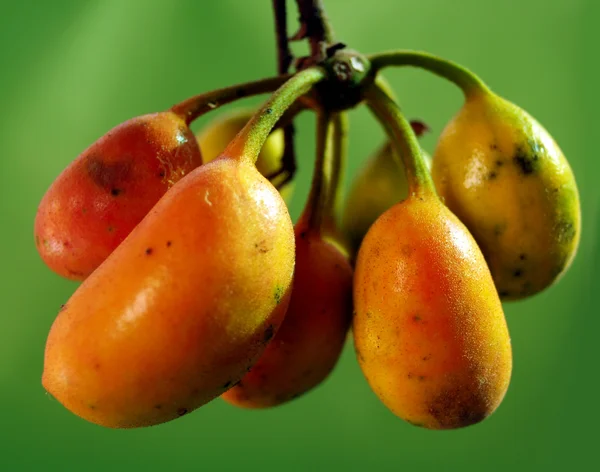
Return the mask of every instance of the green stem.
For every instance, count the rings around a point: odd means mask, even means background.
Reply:
[[[365,91],[365,101],[377,119],[386,130],[393,145],[404,166],[409,186],[409,195],[416,196],[435,195],[434,185],[421,152],[417,138],[408,121],[401,112],[399,107],[385,92],[380,86],[374,84]]]
[[[269,99],[229,144],[223,153],[233,157],[237,157],[248,162],[255,163],[262,148],[270,132],[284,113],[296,100],[309,91],[317,83],[325,78],[325,73],[320,67],[313,67],[297,73],[273,93]]]
[[[392,66],[414,66],[427,70],[448,80],[454,83],[461,88],[463,92],[467,97],[475,93],[490,93],[488,86],[477,76],[469,70],[456,63],[449,61],[437,56],[422,52],[414,51],[397,50],[376,54],[369,56],[372,68],[372,70],[376,72],[385,67]]]
[[[307,222],[309,228],[313,231],[321,232],[326,214],[327,194],[331,180],[331,168],[329,164],[331,159],[332,125],[331,114],[327,111],[323,109],[318,112],[317,119],[316,144],[316,156],[310,192],[301,219]]]
[[[283,75],[257,81],[239,84],[197,95],[175,105],[170,110],[177,115],[184,119],[188,125],[197,118],[205,113],[224,105],[240,99],[260,94],[272,92],[289,80],[292,75]]]
[[[336,217],[339,212],[342,201],[342,184],[347,164],[348,146],[348,132],[349,122],[347,112],[336,113],[333,117],[333,133],[332,140],[333,144],[332,157],[330,165],[331,172],[326,201],[325,205],[324,226],[327,232],[334,235],[337,233],[337,224]]]

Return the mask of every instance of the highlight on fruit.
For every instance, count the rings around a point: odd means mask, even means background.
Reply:
[[[511,340],[502,301],[522,301],[551,288],[567,272],[576,255],[581,231],[580,201],[575,177],[563,152],[547,130],[528,113],[491,90],[476,74],[456,63],[420,51],[392,50],[366,56],[335,39],[321,0],[296,0],[300,25],[296,35],[287,36],[287,0],[273,0],[278,75],[202,93],[155,113],[134,117],[113,128],[82,152],[54,181],[41,201],[34,222],[34,245],[45,264],[58,275],[82,282],[58,312],[46,340],[42,386],[69,411],[92,423],[110,428],[147,427],[178,419],[219,398],[232,406],[251,409],[280,408],[336,381],[334,370],[348,339],[352,339],[357,361],[370,388],[390,412],[413,426],[441,430],[468,427],[480,423],[499,409],[510,383],[513,360]],[[465,102],[441,133],[431,159],[416,139],[428,128],[420,121],[408,122],[383,71],[409,66],[430,72],[459,86]],[[344,179],[348,158],[349,110],[366,106],[386,135],[385,143],[374,142],[372,156],[361,165],[344,196]],[[298,221],[292,221],[288,208],[298,166],[312,164],[296,157],[296,118],[304,111],[316,117],[312,183],[308,195],[294,195],[305,202]],[[310,54],[293,59],[289,41],[307,41]],[[196,134],[191,130],[193,121],[206,114],[217,115]],[[238,106],[244,98],[267,94],[261,107]],[[223,113],[214,111],[235,101],[238,107]]]

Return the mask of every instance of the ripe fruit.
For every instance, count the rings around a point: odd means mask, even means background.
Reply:
[[[321,383],[333,369],[340,355],[346,338],[352,315],[352,269],[346,257],[333,245],[322,238],[320,231],[310,228],[305,218],[296,223],[296,265],[290,304],[281,328],[258,361],[240,382],[222,396],[228,402],[240,407],[257,408],[276,406],[299,396]]]
[[[58,274],[71,279],[82,280],[91,274],[126,237],[168,189],[181,178],[203,162],[195,137],[183,119],[171,112],[163,112],[133,118],[114,128],[88,148],[62,172],[45,194],[39,206],[35,221],[35,239],[37,248],[44,262]]]
[[[558,146],[544,128],[533,118],[517,106],[487,91],[468,93],[465,105],[447,126],[440,138],[433,160],[432,174],[438,191],[451,211],[456,214],[472,233],[485,256],[501,299],[517,300],[539,292],[557,280],[574,259],[580,236],[580,207],[577,186],[569,165]]]
[[[359,252],[355,272],[354,293],[355,313],[353,328],[356,350],[360,365],[371,387],[385,405],[396,414],[410,423],[432,429],[445,429],[462,427],[479,422],[495,410],[504,396],[509,384],[512,361],[510,340],[500,301],[484,259],[474,240],[459,220],[432,193],[410,197],[385,212],[368,231]]]
[[[285,204],[275,189],[248,161],[225,156],[197,169],[167,192],[130,235],[78,289],[60,312],[51,329],[46,347],[43,384],[47,391],[75,414],[102,426],[123,428],[153,425],[174,419],[213,399],[239,380],[256,361],[282,321],[289,302],[294,264],[293,227]]]
[[[205,162],[209,162],[218,156],[233,139],[255,113],[251,110],[241,109],[220,117],[210,123],[198,134],[197,139]],[[268,137],[259,155],[256,166],[259,171],[263,176],[267,177],[281,168],[284,149],[284,138],[282,129],[275,129]],[[286,202],[290,200],[293,189],[291,181],[279,190]],[[277,185],[281,178],[276,178],[272,183]]]
[[[356,253],[365,235],[370,227],[382,213],[408,196],[408,186],[406,175],[398,157],[394,155],[391,144],[387,142],[365,163],[355,178],[345,203],[342,218],[342,229],[354,253]],[[429,168],[431,161],[429,156],[422,152]]]

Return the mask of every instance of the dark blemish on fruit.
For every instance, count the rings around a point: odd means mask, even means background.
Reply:
[[[269,247],[268,249],[266,240],[263,240],[258,243],[255,243],[255,249],[257,249],[259,253],[265,254],[265,253],[269,252]]]
[[[307,232],[306,231],[302,231],[300,234],[300,238],[303,239],[305,239],[307,234]]]
[[[173,242],[169,240],[169,241],[166,242],[166,246],[169,247],[171,247],[172,243]]]
[[[87,208],[82,208],[81,212],[83,213],[81,214],[87,214],[88,211]]]
[[[557,223],[557,235],[559,243],[569,243],[575,238],[576,232],[574,225],[571,221],[564,220]]]
[[[223,388],[227,389],[228,388],[232,385],[232,382],[231,381],[227,381],[223,386]]]
[[[487,415],[487,411],[484,399],[468,390],[457,388],[449,388],[436,396],[428,403],[428,411],[430,415],[434,417],[442,428],[452,428],[463,427],[477,423],[484,419]]]
[[[365,362],[365,359],[362,353],[359,349],[355,347],[355,351],[358,359],[359,359],[360,362]]]
[[[419,377],[418,375],[418,379],[419,381],[423,381],[425,380],[425,376],[421,375]]]
[[[94,410],[96,409],[96,406],[92,404],[89,404],[88,407],[89,409]]]
[[[276,286],[274,292],[274,297],[276,304],[279,304],[281,302],[284,292],[283,287],[279,286]]]
[[[535,155],[530,155],[523,151],[523,149],[519,147],[513,159],[514,164],[517,166],[523,175],[529,175],[533,173],[536,169],[538,161],[538,156],[534,154]]]
[[[493,150],[497,150],[498,148],[498,147],[496,143],[492,143],[490,146],[490,149]]]
[[[527,255],[525,253],[521,253],[519,256],[519,258],[521,261],[525,261],[527,259]]]
[[[413,317],[413,321],[417,322],[417,323],[422,321],[422,318],[418,315],[414,315]]]
[[[508,226],[504,223],[505,224],[498,224],[494,225],[493,232],[495,236],[501,236],[506,230],[506,226]]]
[[[62,304],[59,309],[59,313],[60,312],[64,311],[67,307],[67,304]]]
[[[43,240],[43,245],[47,248],[49,245],[49,241],[46,239]]]
[[[432,358],[432,354],[429,354],[423,357],[422,358],[423,361],[427,361],[431,359]]]
[[[164,178],[166,174],[164,170],[161,170],[158,175],[160,178]]]
[[[114,228],[112,225],[110,227],[109,225],[107,229],[108,231],[110,233],[114,232]]]
[[[407,375],[408,380],[409,379],[412,379],[413,378],[413,374],[409,372]]]
[[[160,410],[162,407],[162,405],[160,404],[158,404],[154,406],[155,409]]]
[[[95,368],[93,369],[97,371],[100,370],[100,366],[101,367],[99,363],[95,363],[93,367]]]
[[[40,242],[41,242],[39,235],[36,235],[35,238],[35,242],[36,246],[40,246]]]
[[[189,412],[187,408],[180,408],[177,410],[177,414],[178,416],[182,416]]]
[[[115,190],[120,192],[118,183],[122,183],[128,180],[131,169],[131,159],[124,161],[122,160],[114,163],[108,164],[102,161],[102,159],[96,156],[91,156],[87,162],[86,167],[87,173],[95,184],[107,190],[111,189],[111,193]]]
[[[117,196],[121,194],[122,190],[117,188],[113,188],[112,190],[111,188],[111,195],[116,197]]]
[[[513,273],[513,276],[516,278],[518,278],[522,276],[523,274],[523,270],[519,268],[520,269],[516,269]]]
[[[71,247],[71,245],[69,241],[63,241],[63,246],[67,248]]]
[[[145,250],[146,255],[151,255],[153,253],[153,249],[150,247]]]
[[[273,337],[274,333],[274,327],[272,324],[268,326],[264,333],[264,342],[266,343],[270,341]]]
[[[498,167],[502,167],[504,165],[504,161],[501,160],[497,160],[496,159],[495,164]]]
[[[490,173],[489,171],[488,177],[487,175],[488,180],[493,180],[497,178],[497,172],[493,171],[491,171]]]
[[[367,310],[366,314],[365,314],[368,319],[370,319],[372,317],[372,313],[368,311]]]

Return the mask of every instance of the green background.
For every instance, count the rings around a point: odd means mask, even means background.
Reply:
[[[338,37],[364,53],[396,48],[423,49],[453,59],[475,70],[496,91],[535,115],[560,143],[576,174],[582,198],[583,234],[577,259],[560,283],[530,300],[505,305],[514,351],[514,373],[509,392],[497,412],[483,423],[463,430],[434,432],[412,427],[390,414],[369,389],[348,345],[336,370],[320,388],[289,404],[269,411],[242,411],[217,400],[179,420],[152,428],[125,431],[104,429],[81,420],[46,395],[40,383],[45,338],[59,306],[65,302],[77,285],[54,276],[39,260],[31,233],[38,201],[59,172],[86,147],[113,126],[133,116],[165,108],[195,93],[273,74],[275,67],[270,1],[120,0],[24,2],[2,2],[0,21],[0,158],[3,181],[0,190],[2,269],[1,273],[0,362],[0,470],[7,470],[299,470],[581,470],[595,467],[599,414],[598,361],[600,251],[596,250],[600,223],[599,159],[597,148],[600,97],[596,47],[600,44],[600,2],[577,0],[460,1],[432,0],[325,0]],[[433,130],[422,142],[432,152],[437,134],[460,105],[462,96],[454,87],[424,72],[394,69],[387,74],[410,118],[422,118]],[[382,139],[382,133],[364,109],[352,113],[350,177]],[[312,116],[301,116],[299,130],[300,170],[292,214],[297,216],[308,188],[313,151]]]

